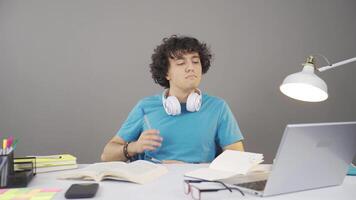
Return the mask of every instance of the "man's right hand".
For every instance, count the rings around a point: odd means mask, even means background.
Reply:
[[[143,132],[141,134],[137,141],[130,143],[128,148],[129,154],[139,154],[147,150],[152,151],[161,146],[161,143],[163,139],[159,134],[159,131],[157,130],[151,129]]]

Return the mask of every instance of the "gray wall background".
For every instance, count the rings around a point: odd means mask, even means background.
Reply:
[[[148,67],[153,49],[160,43],[162,38],[175,34],[194,36],[208,43],[214,53],[214,60],[210,71],[203,78],[202,89],[212,95],[220,96],[228,102],[238,121],[245,138],[246,150],[264,153],[267,162],[271,162],[277,150],[285,126],[289,123],[302,123],[356,120],[355,63],[319,74],[329,86],[329,99],[321,103],[304,103],[287,98],[279,92],[279,86],[286,75],[302,70],[301,64],[310,53],[322,53],[334,62],[356,56],[356,0],[293,0],[193,1],[152,1],[94,1],[90,0],[62,1],[34,0],[30,1],[2,0],[0,4],[0,132],[4,135],[14,135],[20,139],[16,153],[18,155],[69,153],[76,155],[81,163],[91,163],[99,160],[104,145],[118,130],[132,108],[140,98],[162,92],[161,88],[153,83]],[[326,63],[318,58],[321,65]]]

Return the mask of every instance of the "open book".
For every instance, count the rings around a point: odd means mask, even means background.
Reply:
[[[195,178],[207,180],[212,181],[219,180],[230,179],[234,177],[241,177],[252,174],[256,175],[265,174],[270,170],[270,166],[264,165],[257,166],[263,162],[263,155],[254,153],[237,151],[231,150],[226,150],[221,154],[210,164],[208,168],[203,168],[192,171],[185,174],[185,176]]]
[[[138,160],[133,162],[129,163],[119,161],[111,162],[106,162],[96,163],[88,166],[82,169],[74,170],[68,173],[61,174],[58,178],[61,179],[73,179],[90,180],[94,180],[98,182],[105,179],[109,179],[127,181],[142,184],[149,182],[163,175],[168,171],[166,167],[162,165],[143,160]]]

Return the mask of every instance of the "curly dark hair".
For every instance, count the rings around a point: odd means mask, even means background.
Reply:
[[[184,36],[180,36],[172,35],[171,37],[162,39],[163,43],[159,45],[155,48],[154,52],[151,57],[152,61],[150,65],[150,72],[152,73],[152,77],[155,83],[157,83],[165,88],[169,88],[170,86],[169,82],[166,78],[168,72],[169,66],[169,58],[173,59],[174,58],[180,58],[183,54],[195,52],[199,54],[202,67],[202,73],[205,74],[208,70],[210,66],[212,57],[210,50],[205,43],[199,42],[196,38]]]

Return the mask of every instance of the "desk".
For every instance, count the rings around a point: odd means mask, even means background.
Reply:
[[[199,168],[208,166],[207,165],[193,164],[169,164],[171,165],[166,165],[169,171],[167,174],[152,182],[142,185],[132,183],[113,181],[106,181],[100,182],[100,186],[95,198],[93,199],[118,200],[151,200],[149,199],[156,200],[165,199],[174,200],[191,199],[191,196],[185,195],[183,191],[183,173]],[[262,199],[275,200],[280,200],[284,199],[293,200],[311,200],[320,199],[327,200],[329,199],[356,200],[356,176],[347,176],[341,186],[332,187],[287,194],[264,198]],[[62,189],[62,191],[56,195],[54,199],[65,199],[64,194],[67,188],[73,183],[79,183],[84,181],[61,180],[55,179],[59,174],[67,171],[61,171],[59,172],[53,172],[42,174],[37,174],[29,185],[29,188],[46,188],[53,187]],[[261,197],[257,197],[247,194],[244,198],[237,192],[231,193],[227,191],[213,193],[206,196],[202,196],[202,200],[215,199],[261,199]],[[80,168],[84,167],[86,165],[80,165]]]

